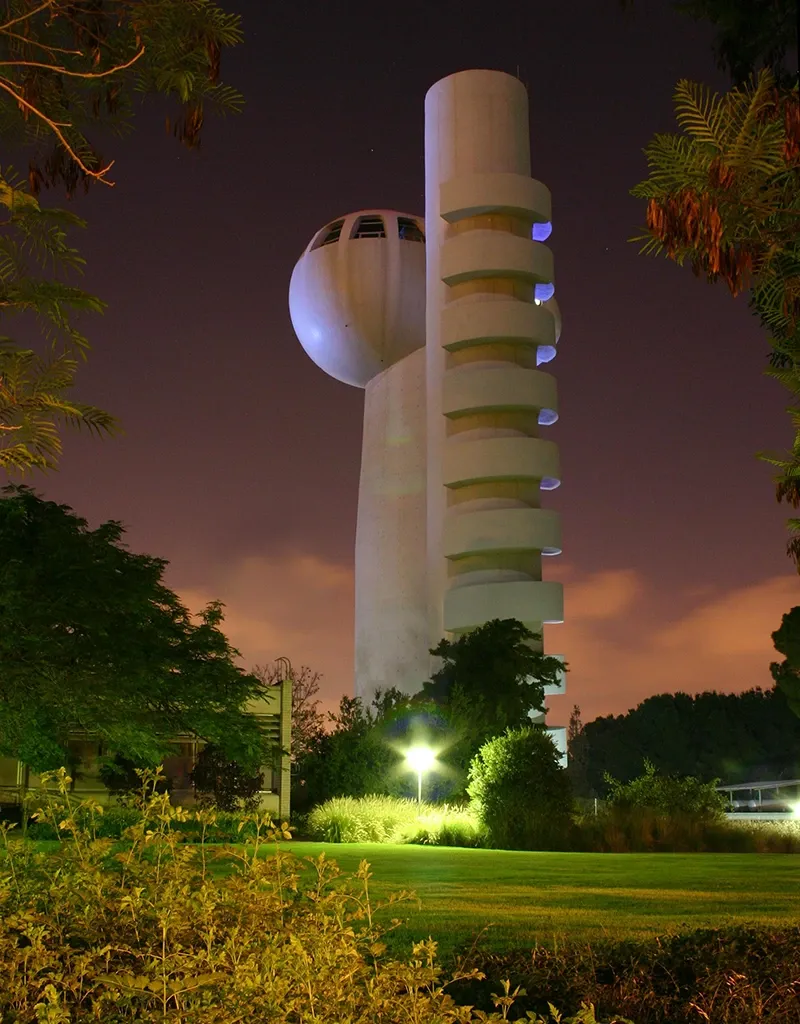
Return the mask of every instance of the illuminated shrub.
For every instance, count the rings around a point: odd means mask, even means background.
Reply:
[[[434,805],[425,803],[419,805],[413,800],[374,795],[360,798],[343,797],[333,798],[313,809],[308,816],[307,825],[311,837],[317,840],[338,843],[372,842],[385,843],[420,843],[433,845],[470,847],[483,845],[484,831],[472,811],[466,808]]]
[[[486,829],[492,847],[511,849],[561,849],[567,845],[571,822],[572,792],[570,780],[559,762],[560,755],[552,739],[542,727],[532,726],[511,730],[483,745],[471,763],[468,791],[478,817]]]

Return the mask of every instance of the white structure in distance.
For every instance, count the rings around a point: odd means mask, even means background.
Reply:
[[[386,210],[361,211],[332,221],[316,234],[294,269],[290,289],[290,311],[295,332],[308,355],[332,377],[366,390],[355,560],[356,598],[355,620],[356,694],[369,701],[377,688],[395,687],[415,693],[432,671],[430,651],[444,635],[458,636],[494,618],[517,618],[539,635],[546,624],[563,622],[562,584],[542,580],[542,558],[562,551],[558,513],[541,507],[541,494],[560,485],[557,445],[541,435],[559,417],[555,379],[538,367],[554,358],[561,325],[555,300],[552,252],[543,244],[550,232],[550,193],[531,177],[527,93],[517,78],[495,71],[466,71],[445,78],[430,89],[425,104],[426,219]],[[565,729],[550,728],[563,752]]]

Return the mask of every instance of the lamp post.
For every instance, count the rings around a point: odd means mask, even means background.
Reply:
[[[423,774],[431,769],[435,761],[435,754],[433,750],[426,746],[416,746],[409,749],[406,754],[406,761],[410,768],[417,773],[418,789],[418,805],[421,805],[422,799],[422,784]]]

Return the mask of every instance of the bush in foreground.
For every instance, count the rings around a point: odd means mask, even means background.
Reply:
[[[65,839],[52,854],[36,853],[30,844],[8,841],[8,828],[0,830],[5,849],[0,876],[0,1019],[22,1024],[73,1024],[171,1021],[177,1024],[368,1024],[441,1024],[507,1020],[517,994],[502,983],[489,1014],[455,1004],[436,959],[436,942],[414,943],[409,961],[387,958],[378,921],[406,895],[397,893],[383,907],[370,901],[368,866],[364,861],[354,876],[342,879],[334,863],[321,856],[309,865],[279,851],[260,857],[265,842],[289,837],[285,829],[255,815],[256,838],[244,847],[210,850],[204,845],[185,847],[171,825],[189,814],[169,805],[166,795],[152,794],[142,808],[142,820],[127,830],[128,848],[114,854],[110,841],[95,839],[76,822],[77,810],[99,818],[103,809],[89,801],[77,808],[71,801],[68,775],[62,770],[43,779],[58,783],[58,796],[46,791],[38,816],[56,826]],[[213,812],[201,809],[194,817],[204,831],[213,824]],[[223,855],[230,870],[225,878],[215,878],[211,867]],[[584,1006],[573,1024],[595,1024],[594,1011]],[[455,977],[479,982],[479,971],[461,971]]]
[[[679,812],[667,813],[643,807],[612,807],[602,808],[597,815],[590,812],[576,816],[571,833],[571,848],[580,852],[622,853],[800,853],[800,834],[791,821],[705,821],[693,815]]]
[[[546,1009],[544,995],[569,1014],[584,1002],[592,1002],[600,1016],[614,1020],[633,1019],[639,1024],[799,1024],[800,1004],[798,997],[798,965],[800,961],[800,927],[779,929],[739,926],[721,929],[706,929],[644,941],[594,941],[591,946],[580,944],[494,954],[473,952],[466,962],[486,977],[467,979],[454,985],[454,997],[482,1008],[491,1007],[491,995],[503,978],[520,991],[510,1019],[524,1019],[526,1011],[540,1012]]]
[[[315,840],[336,843],[376,842],[381,843],[418,843],[447,846],[483,846],[484,831],[475,817],[468,809],[428,804],[419,805],[416,801],[379,795],[358,798],[346,797],[333,798],[314,808],[307,817],[309,836]]]
[[[479,819],[486,828],[492,846],[499,848],[536,850],[563,849],[568,846],[571,822],[572,792],[570,780],[559,762],[559,753],[549,734],[540,725],[510,730],[482,746],[470,765],[469,796],[474,801]]]
[[[645,758],[643,774],[624,784],[607,774],[605,778],[609,788],[608,802],[613,808],[641,808],[667,816],[683,816],[701,822],[723,822],[727,803],[723,795],[717,791],[718,778],[705,783],[696,777],[660,774],[653,763]]]

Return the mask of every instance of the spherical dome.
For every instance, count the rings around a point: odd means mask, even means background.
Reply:
[[[385,210],[361,212],[337,219],[326,226],[313,239],[293,270],[289,295],[289,307],[294,330],[305,351],[319,367],[338,380],[363,388],[372,378],[425,344],[425,253],[423,219],[413,216]]]

